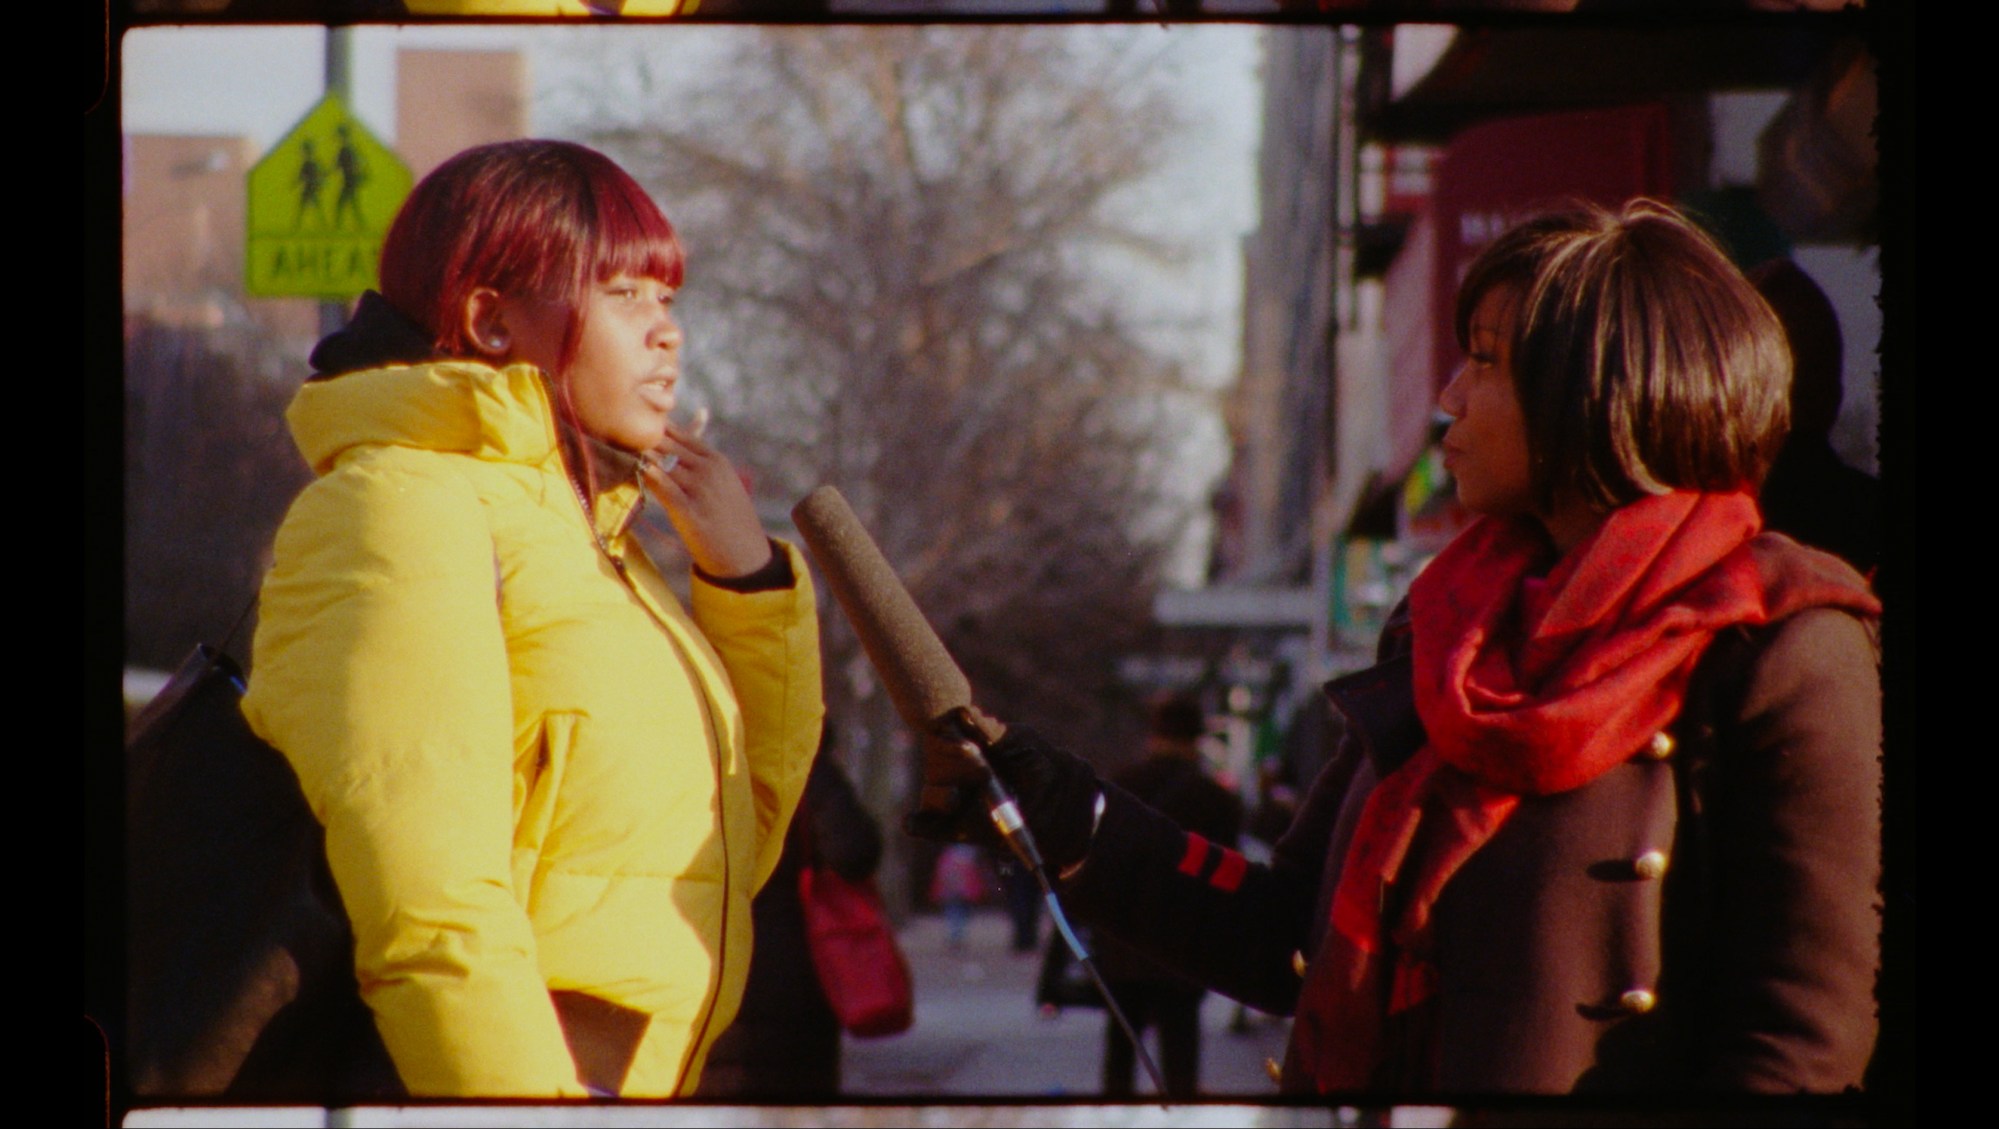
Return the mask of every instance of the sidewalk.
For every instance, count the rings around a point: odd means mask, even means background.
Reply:
[[[916,1023],[908,1033],[879,1041],[847,1040],[843,1060],[844,1091],[852,1096],[908,1099],[996,1097],[1072,1098],[1090,1102],[1099,1094],[1105,1016],[1101,1010],[1069,1010],[1052,1019],[1041,1019],[1034,1004],[1034,984],[1040,968],[1041,950],[1018,955],[1009,949],[1010,927],[1003,913],[988,911],[975,914],[963,950],[950,952],[941,916],[916,916],[900,936],[916,984]],[[1289,1022],[1252,1013],[1245,1031],[1231,1031],[1236,1004],[1211,994],[1203,1007],[1201,1087],[1202,1097],[1268,1099],[1276,1093],[1264,1064],[1283,1055]],[[1139,1093],[1153,1092],[1140,1067]]]

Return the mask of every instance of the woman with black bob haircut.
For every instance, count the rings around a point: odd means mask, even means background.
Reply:
[[[750,963],[751,897],[772,872],[813,761],[822,716],[814,592],[797,551],[766,536],[739,474],[695,427],[676,420],[682,336],[671,306],[686,269],[677,234],[643,189],[604,155],[568,142],[514,141],[463,151],[424,178],[400,211],[381,254],[382,293],[364,295],[349,326],[320,343],[287,422],[316,475],[286,515],[262,592],[246,718],[292,765],[324,833],[330,868],[353,929],[357,980],[401,1087],[420,1097],[669,1097],[694,1091],[709,1048],[735,1015]],[[630,532],[648,497],[663,509],[694,563],[689,604],[677,599]]]
[[[985,755],[1016,793],[1076,914],[1189,976],[1261,1009],[1297,1016],[1280,1085],[1288,1092],[1471,1095],[1510,1092],[1836,1091],[1859,1085],[1875,1039],[1880,728],[1874,596],[1842,561],[1761,530],[1754,492],[1785,432],[1789,360],[1775,315],[1710,240],[1671,208],[1641,199],[1617,211],[1584,205],[1521,223],[1478,256],[1459,293],[1456,329],[1467,358],[1440,398],[1453,421],[1441,444],[1462,505],[1480,516],[1424,569],[1383,633],[1376,666],[1326,686],[1347,733],[1266,867],[1184,832],[1027,730],[1014,726]],[[919,833],[976,833],[977,820],[912,817]]]

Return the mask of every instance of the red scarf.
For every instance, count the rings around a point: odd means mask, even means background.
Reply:
[[[1291,1063],[1307,1087],[1324,1092],[1378,1085],[1388,1017],[1423,1002],[1434,991],[1435,971],[1425,953],[1430,912],[1450,877],[1503,826],[1522,799],[1578,789],[1638,752],[1677,716],[1693,669],[1717,630],[1766,623],[1818,605],[1877,615],[1880,604],[1833,558],[1780,550],[1756,540],[1761,516],[1749,495],[1672,493],[1623,506],[1541,578],[1550,550],[1542,528],[1530,519],[1481,519],[1450,544],[1410,588],[1415,701],[1428,741],[1414,756],[1375,788],[1363,809],[1335,891],[1327,935],[1304,985],[1292,1038]]]

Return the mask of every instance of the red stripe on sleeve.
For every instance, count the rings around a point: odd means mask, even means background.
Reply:
[[[1209,881],[1213,887],[1224,892],[1233,893],[1238,889],[1246,873],[1248,861],[1235,850],[1223,848],[1221,852],[1221,859]]]
[[[1185,875],[1198,877],[1205,861],[1209,845],[1208,841],[1198,834],[1188,833],[1186,852],[1178,867],[1179,871]]]

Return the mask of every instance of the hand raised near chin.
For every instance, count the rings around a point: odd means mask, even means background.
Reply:
[[[654,497],[660,502],[698,570],[713,578],[730,579],[754,573],[770,561],[773,550],[741,477],[727,458],[700,438],[698,426],[683,427],[669,421],[663,443],[641,460],[641,477]]]

